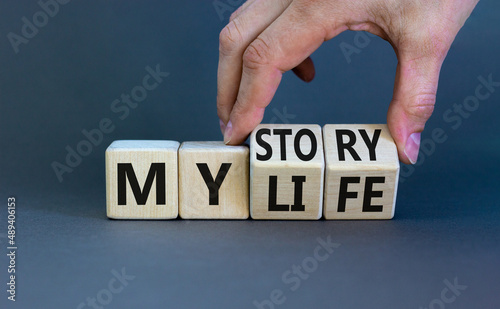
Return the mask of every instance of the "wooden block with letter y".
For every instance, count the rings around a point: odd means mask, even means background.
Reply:
[[[325,219],[391,219],[394,215],[399,172],[399,163],[397,149],[386,124],[367,124],[365,125],[325,125],[323,129],[326,169],[325,178],[324,215]]]
[[[173,141],[122,140],[113,142],[106,150],[106,184],[107,206],[107,217],[117,219],[169,219],[176,218],[178,214],[178,168],[177,151],[180,143]]]
[[[179,216],[184,219],[247,219],[249,215],[249,150],[247,146],[228,146],[222,142],[183,142],[179,150]]]
[[[277,124],[275,125],[260,125],[251,133],[250,156],[250,210],[252,219],[314,220],[318,220],[322,216],[324,161],[321,127],[317,125],[299,125]]]

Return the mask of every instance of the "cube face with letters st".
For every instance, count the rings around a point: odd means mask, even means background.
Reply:
[[[183,142],[179,150],[179,216],[184,219],[247,219],[249,215],[249,150],[247,146],[227,146],[223,142],[207,141],[205,142]]]
[[[171,141],[125,140],[120,140],[112,143],[106,150],[106,185],[107,217],[117,219],[175,219],[178,215],[178,166],[177,153],[179,146],[179,142]]]
[[[323,129],[326,168],[325,177],[324,214],[325,219],[391,219],[394,215],[399,172],[399,163],[397,149],[386,124],[366,124],[364,125],[325,125]]]
[[[318,220],[322,214],[324,167],[324,160],[321,127],[317,125],[261,124],[252,132],[250,139],[250,215],[254,219],[307,220]]]

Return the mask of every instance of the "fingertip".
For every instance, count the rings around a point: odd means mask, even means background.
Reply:
[[[399,158],[400,162],[401,162],[407,165],[412,165],[412,164],[409,160],[407,156],[404,153],[403,155],[399,154]]]
[[[245,141],[251,133],[261,122],[263,118],[264,114],[265,108],[258,108],[252,105],[246,105],[244,109],[240,110],[241,106],[237,104],[238,108],[234,111],[233,111],[230,117],[230,120],[226,126],[224,141],[226,145],[239,145],[245,142]]]
[[[411,133],[407,139],[405,144],[404,153],[411,164],[415,164],[417,162],[418,158],[419,151],[420,145],[421,133]]]
[[[392,137],[396,145],[399,159],[404,164],[412,165],[417,164],[419,153],[421,133],[412,124],[403,113],[397,111],[398,109],[393,106],[389,109],[388,118],[388,126]]]
[[[412,164],[405,152],[405,146],[408,138],[411,133],[407,126],[408,120],[405,115],[399,107],[400,106],[392,102],[389,108],[387,118],[387,124],[392,137],[396,145],[398,154],[399,160],[405,164]]]
[[[312,73],[311,71],[307,76],[306,74],[306,77],[302,80],[308,83],[312,81],[313,81],[313,80],[315,76],[315,71],[313,67]]]
[[[230,145],[234,146],[242,144],[247,138],[253,129],[249,129],[233,126],[233,124],[231,120],[230,120],[226,126],[225,128],[224,137],[224,142],[226,145]]]
[[[233,136],[229,142],[225,143],[226,145],[231,146],[237,146],[242,144],[246,139],[246,137],[240,138],[242,137],[239,137]]]
[[[311,82],[314,79],[315,75],[314,68],[311,73],[311,71],[300,71],[295,68],[292,70],[297,77],[303,81],[307,83]]]
[[[406,164],[416,164],[419,156],[421,133],[424,129],[427,121],[430,117],[434,109],[438,82],[440,65],[431,59],[426,58],[422,58],[418,61],[400,61],[397,68],[395,82],[393,98],[389,107],[387,118],[387,122],[392,136],[397,146],[400,161]],[[432,70],[427,70],[427,68],[432,68]]]
[[[309,57],[299,64],[299,65],[292,69],[295,75],[305,82],[310,82],[314,79],[315,75],[315,68],[311,58]]]
[[[230,119],[229,121],[225,127],[224,134],[223,132],[224,138],[224,142],[226,145],[230,144],[232,139],[233,131],[232,121]]]
[[[222,135],[224,136],[226,127],[225,123],[219,118],[219,124]]]

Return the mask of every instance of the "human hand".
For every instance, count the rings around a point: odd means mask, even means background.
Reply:
[[[453,40],[479,0],[361,0],[357,1],[339,0],[249,0],[231,15],[230,22],[220,33],[220,53],[219,57],[217,107],[225,143],[235,145],[244,141],[248,135],[262,120],[265,108],[271,101],[285,71],[292,70],[298,77],[307,82],[313,79],[315,72],[310,56],[324,41],[331,39],[345,30],[367,31],[386,40],[394,47],[398,60],[393,96],[388,110],[387,123],[397,146],[400,160],[407,164],[416,162],[420,143],[420,135],[434,108],[440,69]]]

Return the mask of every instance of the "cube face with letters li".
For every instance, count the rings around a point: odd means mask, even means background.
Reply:
[[[247,146],[228,146],[222,142],[183,142],[179,150],[179,216],[184,219],[247,219],[249,215],[249,150]]]
[[[172,219],[178,217],[178,166],[177,153],[180,142],[172,141],[122,140],[113,142],[106,150],[106,184],[107,206],[107,217],[117,219]]]
[[[324,166],[324,160],[321,127],[317,125],[260,124],[252,133],[250,140],[250,213],[253,219],[309,220],[316,220],[320,218],[322,213]]]
[[[391,219],[394,215],[399,172],[399,163],[397,149],[386,124],[367,124],[365,125],[325,125],[323,129],[323,137],[324,141],[326,170],[325,177],[324,212],[325,219]]]

